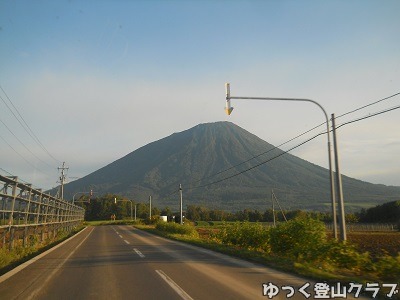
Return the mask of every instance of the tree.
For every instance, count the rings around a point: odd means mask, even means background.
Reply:
[[[200,221],[201,219],[200,212],[199,214],[198,207],[195,205],[188,205],[187,207],[186,214],[186,218],[193,221]]]
[[[172,215],[172,211],[171,210],[169,207],[164,207],[166,208],[162,209],[160,215],[166,216],[170,217]]]
[[[388,202],[378,206],[370,208],[366,210],[362,210],[359,216],[361,222],[370,222],[393,223],[397,223],[400,219],[400,201],[395,201],[391,202]]]

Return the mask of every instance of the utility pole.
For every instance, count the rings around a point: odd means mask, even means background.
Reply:
[[[273,222],[273,227],[276,227],[275,210],[274,205],[274,200],[273,196],[274,196],[273,190],[271,190],[271,194],[272,206]]]
[[[272,188],[272,202],[274,218],[274,227],[275,225],[276,220],[275,222],[274,204],[274,200],[278,205],[280,210],[285,221],[287,222],[287,219],[281,206]]]
[[[334,149],[334,153],[336,169],[336,173],[337,195],[339,199],[338,201],[339,207],[339,215],[340,233],[340,237],[341,241],[346,241],[347,239],[346,230],[345,215],[343,195],[342,181],[341,176],[339,162],[339,158],[337,140],[335,120],[335,116],[333,113],[331,116],[333,135]]]
[[[69,169],[69,167],[65,167],[65,162],[63,162],[62,167],[58,167],[58,170],[61,170],[61,175],[59,179],[60,179],[61,186],[60,187],[60,199],[64,200],[63,199],[64,191],[64,184],[66,180],[65,171]]]
[[[180,224],[183,225],[183,198],[182,191],[182,187],[181,183],[179,187],[180,195]]]
[[[149,197],[149,217],[151,221],[152,214],[151,209],[152,211],[151,200],[151,194]]]
[[[135,202],[135,213],[134,217],[135,215],[134,219],[136,222],[137,216],[137,205]]]

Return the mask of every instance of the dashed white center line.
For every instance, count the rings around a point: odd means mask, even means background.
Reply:
[[[137,250],[139,249],[133,248],[133,250],[137,253],[139,257],[143,258],[146,256],[142,254],[141,251]]]
[[[122,235],[119,234],[119,237],[122,238],[123,238]]]
[[[193,300],[193,298],[191,297],[178,285],[169,277],[161,270],[155,270],[166,283],[183,299],[186,300]]]
[[[124,241],[125,243],[129,245],[131,243],[129,241],[125,240]]]

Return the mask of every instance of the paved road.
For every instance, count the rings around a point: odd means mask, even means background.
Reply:
[[[128,226],[102,226],[88,228],[53,251],[36,260],[22,270],[11,276],[7,275],[0,277],[0,299],[269,299],[262,295],[264,283],[271,282],[277,286],[292,285],[298,288],[304,284],[305,280],[241,260],[196,247],[187,245],[155,236]],[[285,298],[286,291],[278,294],[274,299]],[[302,295],[296,292],[293,298],[306,299]]]

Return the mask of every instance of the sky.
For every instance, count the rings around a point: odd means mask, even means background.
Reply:
[[[316,104],[303,102],[232,100],[234,110],[230,116],[225,115],[225,82],[231,82],[231,96],[308,98],[317,101],[325,110],[330,118],[335,113],[337,126],[400,105],[400,94],[352,113],[347,113],[400,92],[400,2],[396,0],[301,1],[222,1],[161,0],[137,1],[16,1],[0,0],[0,175],[12,175],[39,188],[47,189],[58,185],[59,169],[64,161],[68,168],[67,179],[71,181],[84,176],[147,144],[201,123],[230,121],[274,145],[279,145],[324,122],[326,117]],[[340,127],[337,133],[341,173],[345,175],[373,183],[400,186],[400,108]],[[322,135],[290,152],[320,166],[328,167],[326,135]],[[323,126],[281,147],[286,150],[323,131]]]

